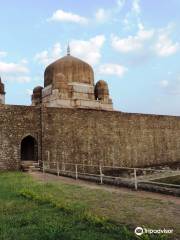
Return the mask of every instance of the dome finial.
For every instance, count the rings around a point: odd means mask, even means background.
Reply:
[[[70,56],[70,46],[68,41],[67,51],[67,55]]]

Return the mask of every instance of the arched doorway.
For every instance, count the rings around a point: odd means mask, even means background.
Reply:
[[[37,142],[35,138],[29,135],[30,136],[25,137],[21,142],[21,160],[24,161],[37,161],[38,159],[38,146]]]

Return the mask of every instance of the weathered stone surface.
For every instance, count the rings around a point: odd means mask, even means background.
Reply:
[[[0,104],[5,104],[5,94],[0,94]]]
[[[146,166],[177,162],[180,161],[180,117],[136,114],[132,114],[116,112],[79,109],[69,109],[47,108],[43,112],[43,160],[47,159],[47,150],[50,154],[50,160],[54,161],[80,163],[89,164],[100,164],[114,166],[126,166],[130,167],[137,166]]]
[[[93,70],[91,66],[85,62],[79,59],[69,55],[66,56],[49,65],[46,69],[44,75],[45,82],[44,83],[44,87],[45,87],[51,84],[56,76],[56,74],[61,73],[64,75],[68,83],[69,82],[77,82],[81,83],[94,84],[94,74]]]
[[[40,119],[41,117],[40,113],[40,109],[35,107],[17,106],[4,105],[0,105],[0,170],[7,169],[19,169],[21,160],[20,161],[21,146],[21,142],[23,138],[29,135],[33,136],[37,140],[38,144],[38,158],[41,159],[41,123]]]
[[[42,105],[46,107],[68,108],[81,108],[86,109],[107,110],[113,110],[113,106],[112,102],[109,98],[101,100],[95,100],[94,93],[94,89],[92,86],[88,85],[69,84],[72,88],[72,92],[68,94],[64,92],[62,92],[57,89],[52,90],[52,85],[47,86],[49,87],[44,88],[42,92],[43,94],[42,101]],[[31,104],[34,106],[37,104]]]
[[[1,80],[1,76],[0,79],[0,104],[5,104],[5,90],[4,85]]]
[[[34,136],[38,143],[38,159],[47,161],[48,157],[51,162],[57,161],[62,162],[92,164],[100,164],[112,166],[126,166],[130,167],[137,166],[141,167],[145,166],[165,164],[170,164],[180,161],[180,117],[152,115],[135,114],[107,111],[101,111],[81,109],[45,108],[33,107],[0,105],[0,169],[19,169],[20,165],[21,140],[28,135]]]

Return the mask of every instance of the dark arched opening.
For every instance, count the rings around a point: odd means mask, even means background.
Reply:
[[[24,138],[21,143],[21,160],[24,161],[37,161],[38,159],[38,147],[36,139],[31,136],[28,136]]]

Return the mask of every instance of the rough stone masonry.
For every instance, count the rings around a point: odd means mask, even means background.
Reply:
[[[20,169],[21,163],[21,142],[25,137],[30,136],[36,139],[38,146],[38,162],[47,161],[47,150],[49,153],[51,162],[57,161],[74,163],[95,164],[100,164],[111,166],[122,166],[133,167],[137,166],[141,167],[155,165],[171,164],[180,161],[180,117],[122,113],[113,111],[102,111],[86,109],[71,109],[24,106],[18,106],[0,105],[0,170],[12,169]]]

